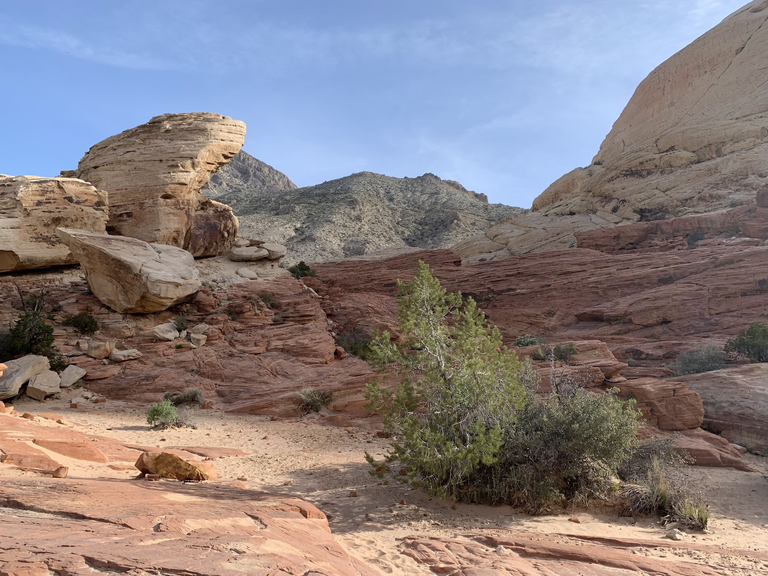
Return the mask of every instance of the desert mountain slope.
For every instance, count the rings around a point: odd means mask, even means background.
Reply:
[[[225,195],[231,201],[242,200],[257,191],[274,190],[279,191],[297,189],[296,185],[285,175],[272,167],[241,150],[231,161],[219,171],[211,176],[209,183],[202,191],[205,196],[212,199],[218,199]]]
[[[439,248],[449,246],[497,223],[505,218],[522,213],[523,209],[497,204],[489,204],[485,195],[469,191],[456,182],[441,179],[431,173],[415,178],[397,178],[366,172],[362,172],[314,186],[291,190],[260,186],[256,187],[228,185],[231,191],[217,195],[218,200],[230,205],[240,221],[240,234],[280,242],[288,247],[288,260],[313,262],[332,260],[361,255],[392,247]],[[212,181],[213,194],[219,194],[217,184]]]
[[[710,212],[753,202],[756,190],[768,181],[768,0],[752,1],[653,70],[636,90],[588,168],[576,168],[553,183],[534,201],[531,213],[488,231],[486,235],[456,248],[466,259],[493,252],[500,256],[574,246],[573,231],[612,226],[640,220],[654,220],[683,215]],[[535,233],[539,228],[546,228],[546,235]]]

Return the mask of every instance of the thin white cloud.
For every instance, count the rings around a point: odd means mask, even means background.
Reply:
[[[20,24],[11,25],[6,21],[0,21],[0,44],[36,49],[53,51],[79,59],[116,67],[143,70],[160,70],[178,68],[181,64],[169,61],[151,54],[141,54],[123,50],[119,47],[106,45],[95,45],[82,40],[72,35],[59,31],[47,30],[39,27]]]

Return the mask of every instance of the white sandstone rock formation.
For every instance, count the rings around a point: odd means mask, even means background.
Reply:
[[[209,256],[223,253],[233,244],[239,224],[229,207],[204,197],[200,191],[207,185],[211,175],[231,160],[242,147],[246,129],[244,123],[221,115],[208,113],[189,113],[185,114],[168,114],[153,118],[147,123],[109,138],[93,146],[79,162],[77,173],[79,177],[110,193],[108,232],[114,234],[136,238],[147,242],[165,244],[187,249],[195,256]]]
[[[198,291],[201,285],[192,254],[180,248],[159,244],[150,244],[134,238],[94,234],[82,230],[58,229],[59,236],[68,246],[83,269],[91,291],[105,305],[120,313],[145,313],[165,310],[188,299]]]
[[[67,246],[60,242],[56,234],[56,228],[62,226],[84,229],[97,233],[104,233],[107,220],[107,195],[88,183],[75,178],[46,178],[30,176],[0,176],[0,273],[75,264],[76,262]]]

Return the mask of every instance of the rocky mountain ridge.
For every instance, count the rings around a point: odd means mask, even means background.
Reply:
[[[230,206],[239,219],[241,234],[267,238],[288,246],[287,261],[325,261],[362,255],[393,247],[412,247],[426,249],[445,248],[508,217],[521,214],[524,210],[499,204],[489,204],[486,195],[468,191],[458,183],[429,174],[414,178],[396,178],[368,172],[362,172],[314,186],[294,189],[257,185],[254,189],[245,182],[236,186],[233,182],[239,170],[237,166],[232,169],[224,168],[226,186],[220,186],[214,178],[205,193]],[[286,182],[280,179],[267,179],[268,182]]]
[[[277,191],[293,190],[298,187],[285,175],[267,164],[240,150],[228,164],[215,173],[211,175],[209,183],[202,191],[203,195],[212,199],[218,199],[225,195],[231,202],[236,199],[245,200],[250,195],[258,191],[272,190]]]

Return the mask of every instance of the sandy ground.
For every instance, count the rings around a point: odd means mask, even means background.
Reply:
[[[57,412],[86,432],[113,437],[130,443],[162,447],[185,446],[220,446],[246,450],[250,456],[223,458],[215,462],[220,481],[242,479],[249,489],[300,496],[326,512],[334,535],[349,552],[387,574],[432,574],[427,568],[400,554],[399,539],[409,535],[456,537],[472,532],[498,533],[506,529],[565,534],[640,538],[662,541],[667,529],[652,518],[618,518],[614,510],[602,514],[574,509],[555,516],[531,517],[510,508],[462,505],[454,506],[394,481],[387,483],[368,474],[370,469],[363,457],[364,450],[380,458],[387,449],[387,441],[368,431],[325,426],[323,414],[273,421],[266,417],[198,411],[194,417],[197,427],[154,431],[145,423],[145,410],[111,401],[84,409],[69,409],[67,397],[42,404],[28,399],[14,404],[19,412]],[[758,471],[749,473],[732,470],[694,467],[687,469],[692,481],[704,491],[713,512],[708,533],[688,533],[685,542],[715,547],[719,552],[691,550],[645,549],[642,553],[657,555],[691,555],[734,575],[768,574],[768,561],[757,561],[738,556],[735,550],[751,550],[768,554],[768,459],[747,455],[746,460]],[[70,476],[103,474],[103,466],[97,472],[80,462],[71,468]],[[115,477],[130,478],[136,470],[113,471]],[[31,474],[16,470],[17,475]]]

